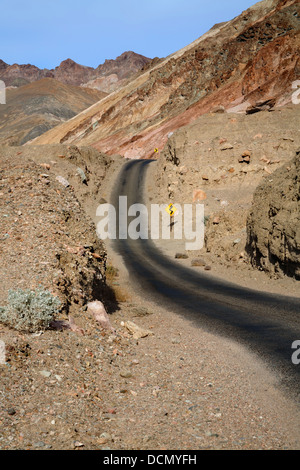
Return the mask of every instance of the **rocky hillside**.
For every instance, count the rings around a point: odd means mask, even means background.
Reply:
[[[209,112],[250,113],[281,106],[291,102],[293,90],[292,85],[300,76],[299,59],[300,33],[300,6],[298,0],[264,0],[249,9],[231,21],[217,25],[195,42],[159,63],[125,86],[70,122],[66,123],[38,139],[35,143],[77,143],[92,145],[98,149],[112,154],[117,153],[130,158],[150,158],[156,146],[160,151],[164,146],[170,133]]]
[[[273,275],[279,276],[283,273],[300,280],[300,166],[300,150],[299,148],[294,159],[283,166],[274,173],[271,178],[264,181],[256,190],[250,215],[247,222],[247,247],[253,265],[262,269]]]
[[[7,104],[0,106],[0,142],[11,145],[21,145],[31,140],[57,125],[65,121],[70,119],[102,98],[106,96],[105,93],[95,90],[63,84],[51,78],[46,78],[15,89],[8,89],[6,98]]]
[[[75,302],[81,305],[92,297],[91,285],[98,283],[99,289],[104,278],[105,257],[104,251],[96,237],[91,239],[91,224],[83,217],[77,200],[71,188],[65,188],[44,168],[37,164],[23,159],[20,165],[20,156],[8,156],[5,151],[1,153],[1,258],[2,262],[1,279],[1,305],[5,303],[8,290],[18,288],[35,290],[41,285],[49,290],[59,297],[65,309],[69,309],[71,304]],[[94,252],[99,253],[99,261],[88,254]],[[88,277],[82,276],[83,271],[87,273]]]
[[[105,92],[111,92],[123,83],[123,81],[138,72],[152,60],[130,51],[125,52],[114,60],[106,60],[104,64],[101,64],[96,68],[84,66],[77,63],[70,59],[64,60],[59,66],[54,69],[40,69],[34,65],[28,64],[19,65],[19,64],[8,65],[4,61],[0,60],[0,79],[4,81],[7,86],[20,86],[45,78],[53,78],[65,84],[73,85],[77,86],[84,85],[90,88],[95,88]]]

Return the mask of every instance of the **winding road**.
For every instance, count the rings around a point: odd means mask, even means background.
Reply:
[[[300,397],[300,367],[293,364],[291,358],[293,353],[292,344],[295,340],[300,340],[300,298],[275,295],[249,289],[209,276],[205,273],[199,273],[175,263],[158,249],[151,240],[134,240],[128,239],[114,241],[114,249],[122,256],[133,282],[141,288],[144,296],[173,311],[195,322],[195,326],[200,326],[209,331],[231,338],[244,344],[266,361],[268,365],[274,368],[282,384],[296,396]],[[128,162],[123,166],[110,202],[118,209],[119,196],[128,196],[128,206],[137,203],[143,203],[145,175],[149,164],[156,164],[148,160],[137,160]]]

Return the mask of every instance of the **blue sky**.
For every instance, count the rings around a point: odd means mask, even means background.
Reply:
[[[164,57],[187,45],[200,36],[216,23],[232,19],[246,9],[255,4],[256,0],[140,0],[91,0],[87,1],[69,0],[1,0],[0,7],[1,24],[0,31],[0,58],[8,63],[30,63],[42,68],[53,68],[66,58],[70,58],[81,64],[95,67],[107,59],[114,59],[124,51],[131,50],[149,57]]]

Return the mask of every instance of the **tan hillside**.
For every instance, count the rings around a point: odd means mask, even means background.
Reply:
[[[0,142],[12,145],[21,145],[63,122],[73,117],[96,102],[106,94],[100,91],[64,84],[50,78],[46,78],[15,89],[8,89],[6,99],[7,104],[0,107]]]

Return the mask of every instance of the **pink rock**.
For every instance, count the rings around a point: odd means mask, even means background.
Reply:
[[[91,313],[95,319],[100,325],[103,329],[114,331],[114,329],[111,325],[108,315],[102,302],[98,301],[93,301],[95,302],[90,302],[87,307],[88,307],[88,313]]]

